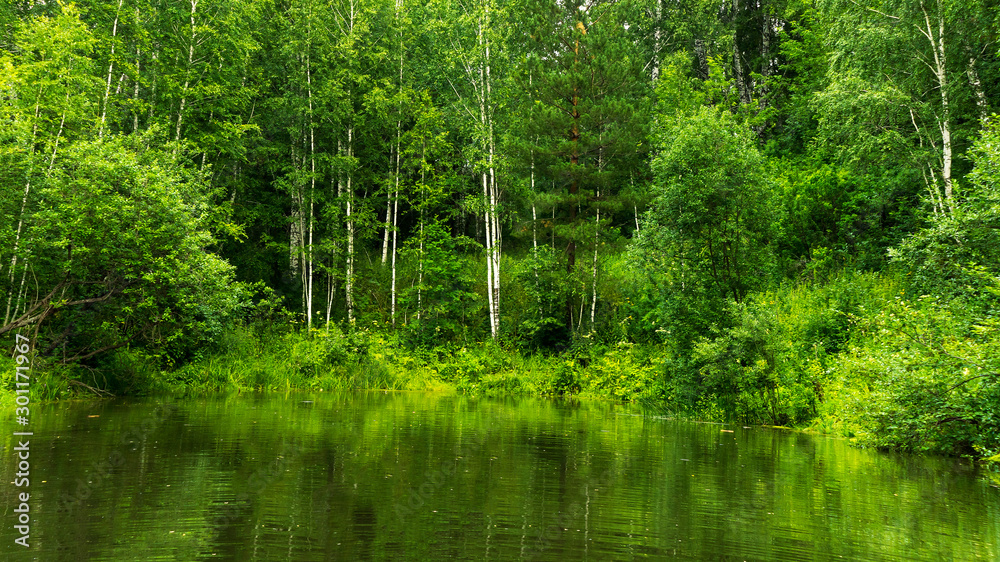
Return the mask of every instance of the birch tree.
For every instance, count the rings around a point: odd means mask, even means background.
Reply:
[[[349,323],[354,323],[356,314],[355,287],[356,266],[355,259],[361,232],[359,228],[366,229],[368,221],[362,217],[368,212],[366,198],[357,199],[358,182],[355,177],[358,164],[356,145],[359,134],[358,126],[365,118],[363,107],[373,79],[371,73],[375,68],[375,63],[384,53],[378,46],[368,41],[372,34],[373,25],[377,25],[379,6],[376,2],[357,0],[342,0],[331,4],[333,31],[337,35],[333,59],[329,61],[334,67],[330,83],[337,85],[327,91],[335,99],[330,102],[335,107],[341,158],[340,170],[343,177],[341,196],[344,212],[346,239],[345,270],[345,312]]]
[[[37,17],[27,24],[16,39],[19,56],[0,58],[0,63],[5,69],[0,87],[7,94],[0,103],[0,118],[11,126],[1,133],[4,139],[2,158],[15,174],[5,173],[3,191],[10,235],[3,250],[6,283],[5,324],[24,310],[27,274],[25,233],[35,209],[36,190],[44,185],[57,167],[57,159],[68,145],[91,134],[94,121],[98,82],[91,72],[93,63],[89,56],[93,47],[93,36],[81,21],[79,12],[71,5],[66,5],[54,17]]]
[[[289,6],[284,14],[287,38],[283,53],[297,71],[288,81],[283,101],[293,121],[287,128],[288,140],[287,148],[289,161],[280,183],[290,196],[289,261],[290,273],[297,278],[303,315],[307,330],[312,328],[314,305],[314,283],[316,268],[315,249],[318,208],[319,148],[317,143],[318,107],[317,59],[323,60],[322,54],[327,48],[327,23],[323,6],[310,0],[302,0]]]
[[[449,83],[464,118],[473,124],[473,134],[476,150],[469,155],[476,163],[475,167],[482,193],[481,210],[484,230],[486,294],[491,336],[496,338],[500,330],[500,290],[502,243],[500,220],[501,183],[499,179],[500,157],[497,149],[498,117],[503,108],[510,65],[508,54],[511,46],[509,41],[510,17],[491,0],[466,0],[451,6],[442,14],[450,21],[443,47],[449,55],[449,61],[457,71],[454,79],[449,77]]]
[[[990,41],[990,34],[982,26],[988,19],[982,5],[974,2],[956,2],[949,0],[905,0],[901,1],[851,2],[830,1],[823,4],[831,25],[829,41],[833,51],[831,71],[832,83],[824,100],[836,104],[840,100],[847,103],[842,110],[857,112],[864,100],[894,98],[901,108],[893,128],[913,140],[908,149],[919,164],[931,207],[936,214],[953,214],[957,203],[956,174],[958,139],[967,138],[979,127],[968,125],[979,121],[984,109],[977,91],[978,55]],[[854,89],[856,102],[850,104],[850,96],[838,97],[837,91],[846,92]],[[841,112],[833,105],[834,112]]]

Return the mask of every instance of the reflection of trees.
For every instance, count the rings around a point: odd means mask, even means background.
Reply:
[[[947,552],[963,559],[989,555],[984,539],[999,514],[987,500],[989,488],[932,460],[902,459],[850,448],[846,442],[760,428],[723,433],[718,425],[647,419],[619,406],[595,403],[568,409],[557,403],[537,400],[485,402],[421,394],[325,395],[309,406],[294,396],[180,401],[177,412],[146,435],[88,501],[83,516],[49,515],[65,551],[81,559],[153,559],[166,553],[191,561],[213,554],[236,560],[311,560],[328,555],[345,559],[482,558],[489,540],[490,557],[568,557],[587,552],[593,557],[681,555],[694,558],[742,553],[759,559],[826,554],[859,557],[891,557],[918,543],[927,555]],[[86,467],[106,456],[128,428],[142,424],[151,407],[107,404],[100,408],[70,406],[46,419],[38,434],[54,436],[45,443],[49,482],[59,490],[70,488]],[[402,523],[392,507],[448,460],[458,468]],[[961,542],[952,542],[948,529],[965,529]],[[961,496],[966,508],[958,513],[950,506]],[[239,517],[226,517],[230,505],[239,507]]]

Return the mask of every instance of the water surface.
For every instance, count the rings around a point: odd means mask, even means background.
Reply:
[[[883,454],[851,448],[845,441],[779,430],[682,422],[645,415],[638,408],[595,402],[572,403],[530,399],[486,400],[428,394],[370,392],[131,400],[41,406],[32,411],[30,549],[14,545],[15,494],[25,490],[7,483],[0,492],[4,517],[0,557],[12,560],[288,560],[621,560],[670,558],[728,560],[1000,560],[1000,491],[960,462]],[[14,440],[7,432],[0,470],[5,482],[15,481]]]

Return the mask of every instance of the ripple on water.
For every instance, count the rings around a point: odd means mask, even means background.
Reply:
[[[835,559],[1000,560],[996,537],[1000,529],[1000,491],[951,461],[879,454],[852,448],[842,441],[778,430],[691,423],[645,416],[628,406],[523,399],[495,401],[414,393],[324,393],[175,400],[167,414],[152,416],[165,400],[58,405],[33,418],[32,466],[40,477],[33,485],[33,554],[44,560],[284,560],[445,559],[626,560],[636,558],[795,560]],[[13,486],[0,491],[6,506],[13,505]],[[1,463],[3,476],[13,481],[12,463]],[[13,528],[0,531],[11,546]],[[100,468],[111,457],[117,465]]]

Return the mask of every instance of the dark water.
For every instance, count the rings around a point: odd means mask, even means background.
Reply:
[[[500,401],[405,393],[320,393],[55,405],[32,411],[33,436],[30,440],[30,549],[14,545],[16,493],[26,490],[7,483],[0,492],[4,522],[0,560],[290,560],[618,560],[671,558],[725,560],[1000,560],[1000,489],[958,462],[891,456],[853,449],[843,441],[774,430],[679,422],[645,416],[636,408],[598,403],[571,404],[529,399]],[[14,442],[7,431],[0,470],[5,482],[15,481]]]

